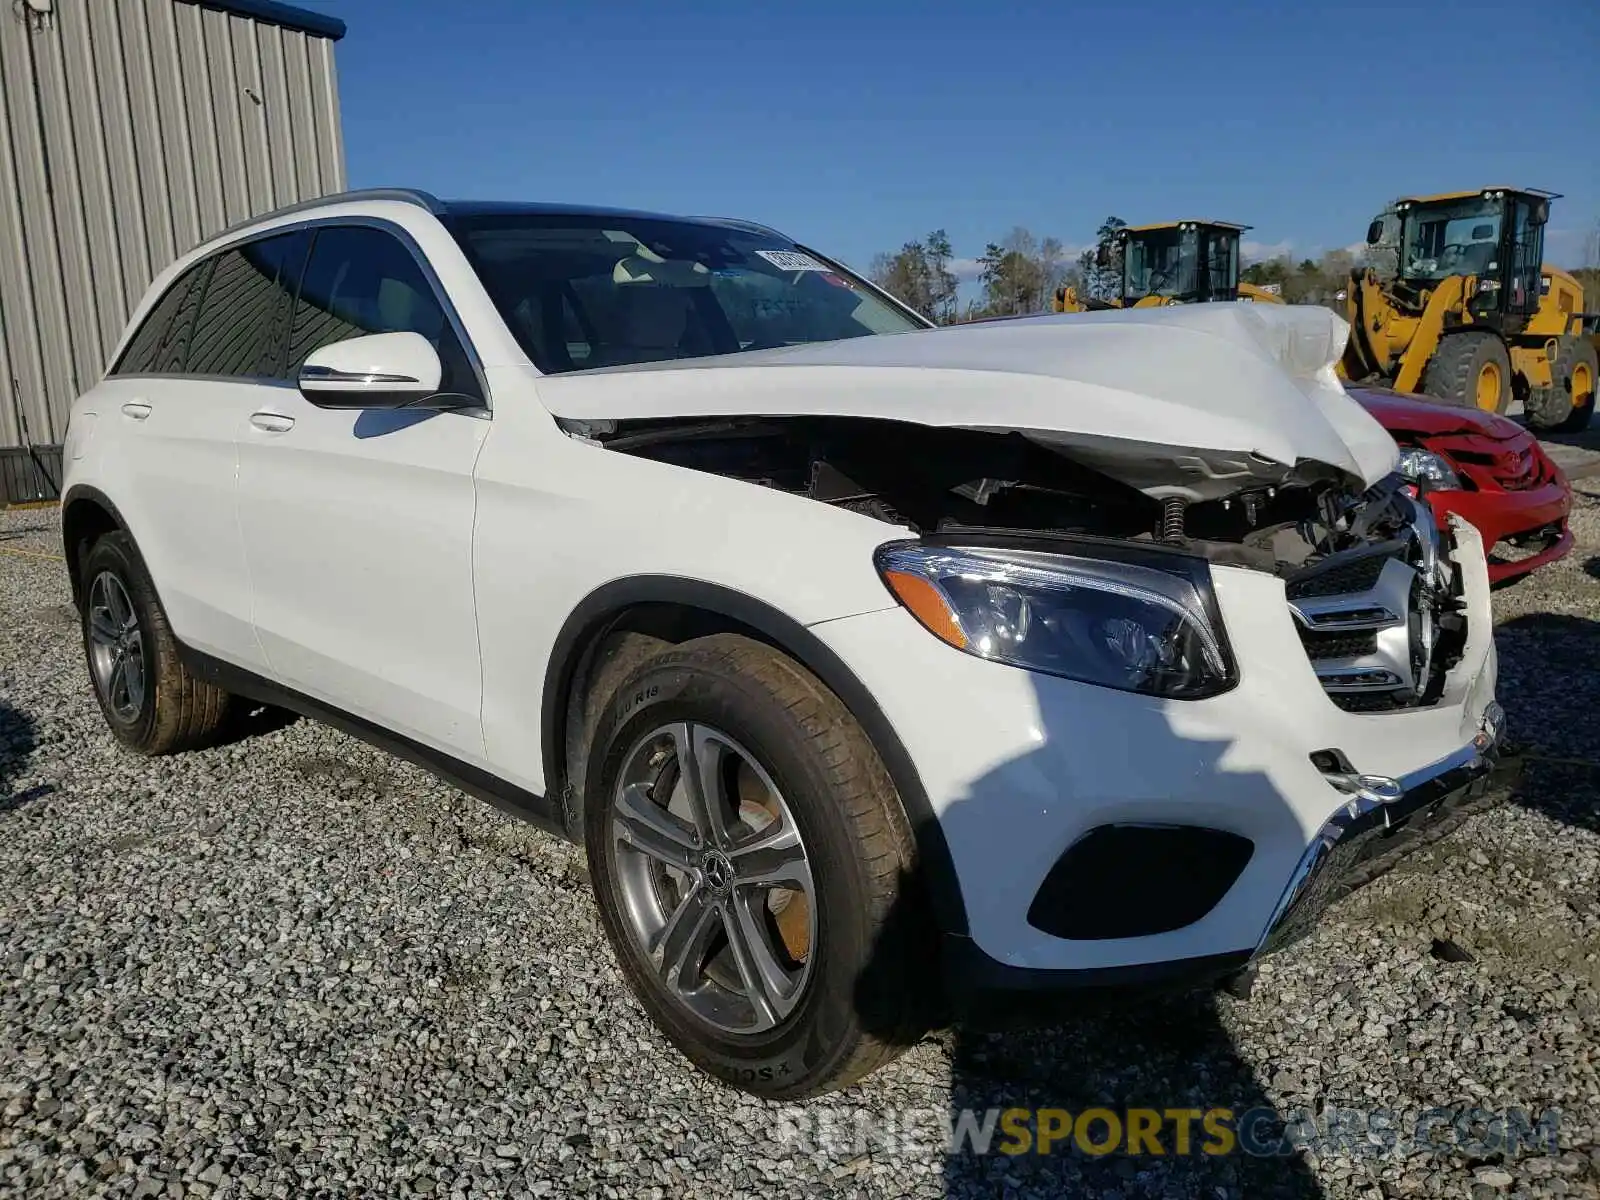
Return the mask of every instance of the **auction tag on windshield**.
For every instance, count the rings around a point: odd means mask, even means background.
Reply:
[[[805,253],[789,251],[758,250],[754,252],[784,271],[806,271],[827,272],[830,268]]]

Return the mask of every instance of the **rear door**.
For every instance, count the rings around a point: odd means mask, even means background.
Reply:
[[[261,239],[212,255],[188,270],[157,304],[111,372],[105,387],[111,394],[102,419],[118,423],[122,477],[115,500],[132,529],[177,637],[189,646],[253,669],[265,668],[250,616],[251,593],[235,511],[236,428],[266,393],[284,387],[283,354],[291,296],[283,289],[283,277],[296,275],[307,244],[306,235],[290,233]]]
[[[267,394],[239,423],[239,519],[253,584],[255,628],[273,676],[294,690],[472,763],[481,761],[480,678],[471,564],[475,460],[489,427],[485,413],[322,409],[287,386]],[[463,337],[416,246],[396,226],[363,223],[318,225],[294,310],[286,358],[289,375],[318,347],[370,333],[414,331],[432,340],[445,366],[441,389],[483,398],[483,385],[468,360]]]

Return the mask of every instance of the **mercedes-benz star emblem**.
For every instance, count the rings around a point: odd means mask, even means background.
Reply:
[[[726,893],[734,883],[735,871],[730,859],[722,851],[711,850],[702,858],[701,869],[706,887],[714,894],[719,895]]]

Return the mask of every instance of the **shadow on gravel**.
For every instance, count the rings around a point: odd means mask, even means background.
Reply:
[[[944,1194],[951,1197],[1036,1196],[1310,1198],[1323,1194],[1285,1120],[1232,1042],[1219,1014],[1218,972],[1238,964],[1192,966],[1184,982],[1154,990],[1104,986],[1106,973],[1084,972],[1034,993],[978,991],[957,1012],[954,1028],[939,1035],[952,1063],[948,1121],[955,1134],[944,1150]],[[1039,880],[1066,846],[1053,830],[1056,789],[1084,754],[1108,762],[1154,762],[1134,804],[1116,811],[1115,821],[1248,830],[1257,846],[1239,885],[1270,906],[1281,892],[1305,843],[1299,823],[1266,775],[1224,765],[1230,743],[1177,732],[1155,705],[1133,720],[1126,705],[1106,706],[1083,690],[1038,692],[1040,749],[994,768],[944,812],[940,827],[967,867],[965,906],[970,917],[985,902],[1026,910]],[[1200,883],[1181,862],[1164,871],[1148,859],[1123,858],[1111,874],[1123,896],[1061,902],[1060,912],[1088,914],[1080,929],[1104,929],[1120,917],[1167,913]],[[934,995],[942,991],[899,946],[927,943],[914,900],[890,919],[857,990],[857,1012],[871,1029],[874,997],[894,988]],[[1257,932],[1223,918],[1232,928],[1211,938],[1171,934],[1158,958],[1217,955],[1250,949]],[[965,954],[943,961],[944,977],[956,985],[1021,979],[967,945]],[[1118,962],[1106,942],[1084,940],[1081,962]],[[902,896],[928,894],[916,878],[903,881]],[[1032,934],[1017,912],[1013,934],[1019,944]],[[967,941],[949,938],[941,953]]]
[[[235,702],[210,745],[225,745],[277,731],[295,723],[299,719],[298,715],[286,709],[266,705],[242,704]]]
[[[1600,556],[1593,556],[1584,563],[1583,570],[1592,578],[1600,580]]]
[[[35,787],[19,793],[14,791],[15,780],[25,766],[35,747],[35,728],[32,718],[0,700],[0,814],[10,812],[51,791],[48,787]]]
[[[1544,612],[1519,616],[1496,626],[1500,671],[1498,695],[1507,712],[1508,732],[1524,755],[1523,777],[1512,796],[1514,802],[1576,827],[1600,833],[1600,719],[1596,715],[1596,701],[1600,699],[1600,621],[1570,615]],[[1586,569],[1595,569],[1600,559],[1591,559]]]

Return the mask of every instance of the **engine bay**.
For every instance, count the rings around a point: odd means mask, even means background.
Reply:
[[[1284,482],[1248,484],[1229,496],[1193,503],[1155,497],[1017,433],[928,426],[860,418],[751,417],[747,418],[622,422],[593,437],[609,449],[772,488],[863,513],[925,535],[977,528],[1162,541],[1219,561],[1289,575],[1317,558],[1396,536],[1409,518],[1404,506],[1372,503],[1380,496],[1353,491],[1332,471],[1303,468],[1279,473]]]
[[[1347,710],[1368,711],[1430,703],[1465,642],[1460,583],[1427,506],[1418,503],[1397,474],[1359,490],[1348,477],[1312,463],[1278,471],[1273,484],[1256,477],[1231,494],[1191,503],[1123,483],[1023,434],[847,417],[751,417],[625,421],[586,435],[609,449],[794,494],[911,529],[923,537],[984,530],[1158,543],[1220,563],[1282,577],[1308,655],[1331,698]]]

